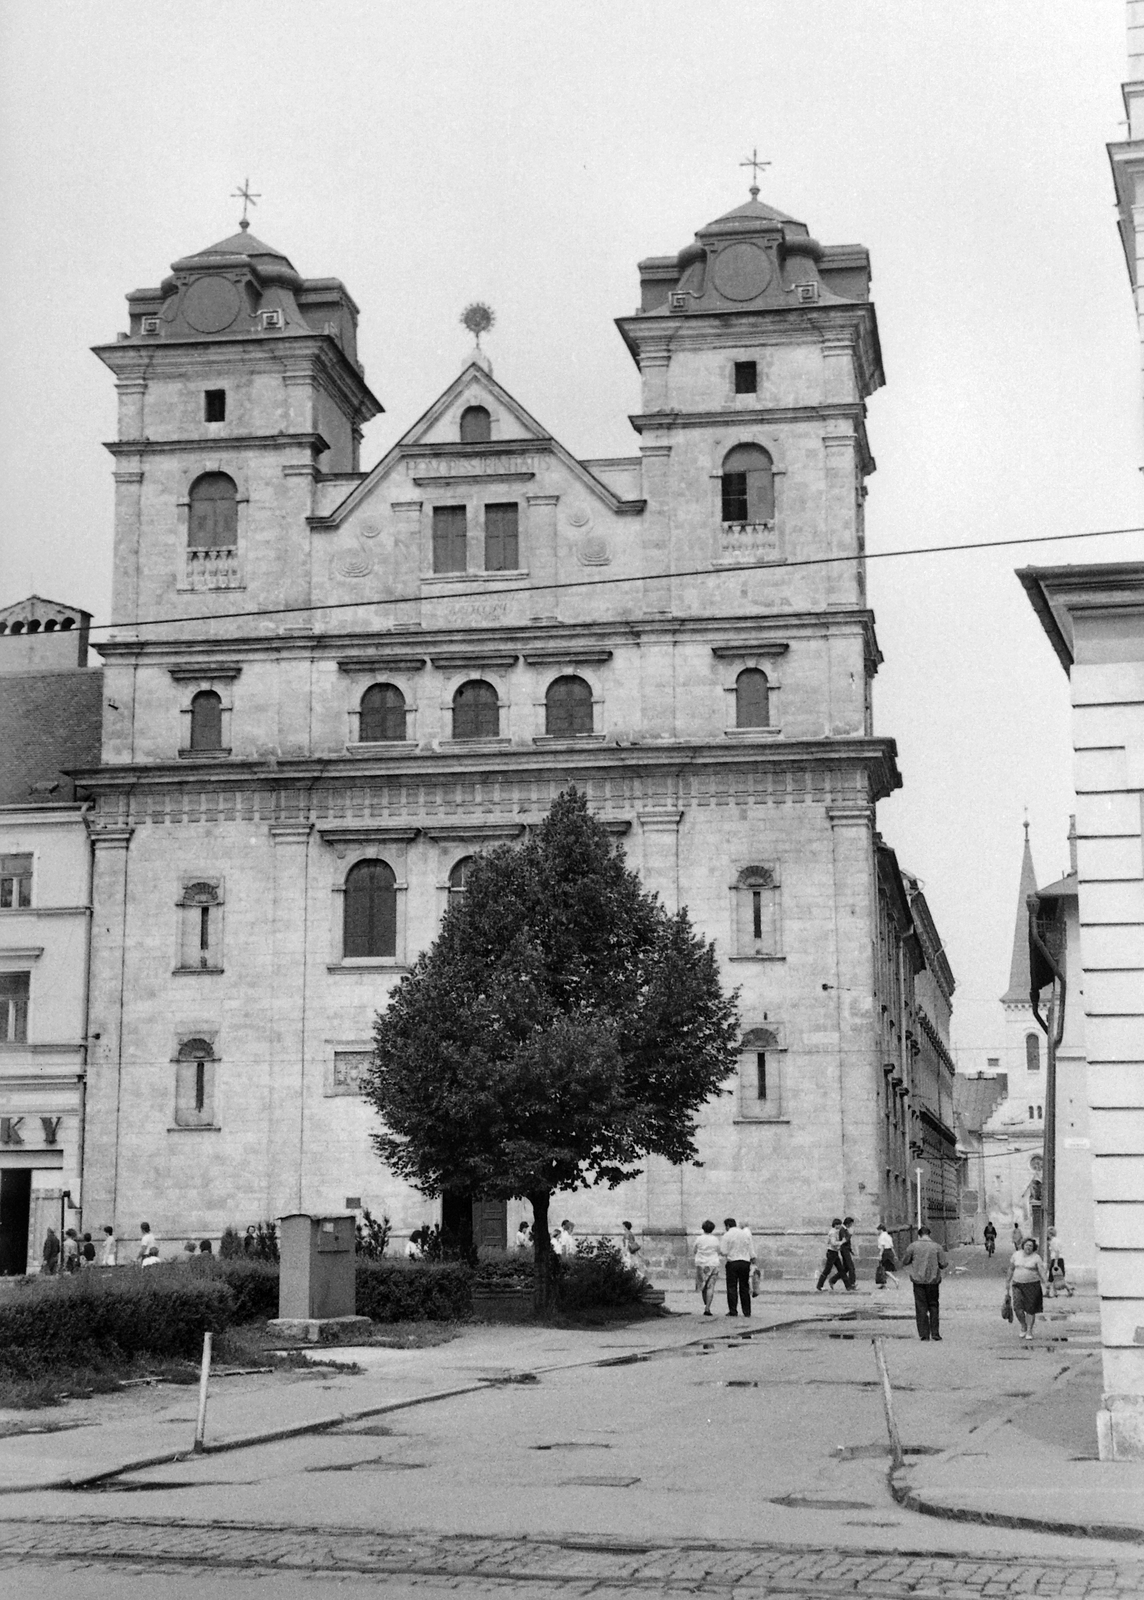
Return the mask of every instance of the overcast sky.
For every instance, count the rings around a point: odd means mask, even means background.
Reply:
[[[755,145],[771,162],[761,197],[806,222],[822,243],[862,242],[870,248],[887,386],[870,400],[869,431],[878,466],[867,503],[870,551],[1135,526],[1142,516],[1139,355],[1104,143],[1124,136],[1119,86],[1125,74],[1124,0],[755,0],[486,4],[75,0],[0,0],[0,314],[7,371],[0,404],[0,604],[36,591],[108,617],[112,523],[113,378],[88,351],[126,326],[125,292],[161,281],[173,260],[232,233],[240,211],[229,195],[246,175],[261,196],[252,227],[308,276],[341,276],[362,308],[359,354],[387,414],[369,426],[363,465],[370,466],[454,377],[469,342],[457,319],[468,301],[487,298],[498,317],[487,343],[499,379],[578,456],[635,454],[639,379],[612,323],[638,303],[637,260],[679,250],[702,225],[748,197],[741,161]],[[1071,784],[1067,681],[1012,572],[1017,566],[1144,557],[1141,535],[871,562],[869,590],[885,664],[875,684],[877,731],[897,738],[905,788],[879,810],[880,829],[923,883],[958,979],[954,1032],[961,1066],[979,1068],[999,1038],[1026,807],[1041,882],[1064,871]]]

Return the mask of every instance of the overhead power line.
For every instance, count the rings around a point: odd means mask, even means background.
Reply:
[[[530,589],[547,592],[697,577],[721,576],[729,573],[768,570],[768,566],[785,571],[823,565],[1011,547],[1144,532],[1144,526],[1009,539],[972,541],[958,544],[911,547],[904,549],[816,557],[763,565],[757,562],[724,564],[671,571],[659,571],[533,584]],[[159,626],[200,621],[237,620],[267,616],[282,616],[353,609],[373,605],[398,605],[524,593],[529,591],[519,580],[515,584],[453,587],[448,594],[427,596],[422,592],[334,602],[159,617],[120,623],[92,624],[91,631]]]

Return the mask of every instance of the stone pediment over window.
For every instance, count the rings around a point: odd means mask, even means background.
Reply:
[[[764,641],[745,641],[740,643],[711,646],[712,654],[719,659],[736,659],[757,656],[779,657],[789,652],[790,646],[787,642]]]
[[[169,674],[176,682],[196,681],[208,679],[231,680],[235,679],[241,674],[242,668],[240,663],[221,661],[204,661],[186,663],[168,667]]]
[[[492,651],[475,648],[470,650],[433,654],[431,660],[434,667],[448,672],[507,669],[515,665],[519,657],[519,652]]]
[[[471,842],[501,840],[510,840],[520,836],[527,830],[524,823],[507,821],[502,823],[468,823],[444,824],[429,826],[421,830],[424,836],[437,842]]]
[[[613,653],[611,649],[597,648],[589,646],[580,647],[569,645],[565,647],[545,647],[541,649],[525,650],[522,655],[527,664],[553,666],[565,664],[579,665],[603,664],[612,659]]]
[[[415,827],[397,827],[360,821],[349,823],[322,823],[317,826],[317,832],[324,842],[332,846],[338,859],[342,859],[351,847],[370,844],[409,843],[416,839],[421,830]]]
[[[349,674],[354,673],[377,674],[411,672],[422,671],[426,665],[426,658],[422,656],[389,656],[371,655],[369,656],[339,658],[337,662],[339,671]]]

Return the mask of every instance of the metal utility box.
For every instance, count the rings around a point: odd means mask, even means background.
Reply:
[[[320,1216],[298,1213],[279,1218],[280,1274],[279,1319],[327,1319],[353,1316],[355,1311],[355,1217],[351,1214]]]

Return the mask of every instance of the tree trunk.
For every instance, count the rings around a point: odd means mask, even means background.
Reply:
[[[528,1195],[533,1213],[534,1275],[534,1312],[539,1316],[549,1315],[555,1307],[555,1263],[552,1249],[548,1219],[550,1195],[549,1191],[539,1191]]]

